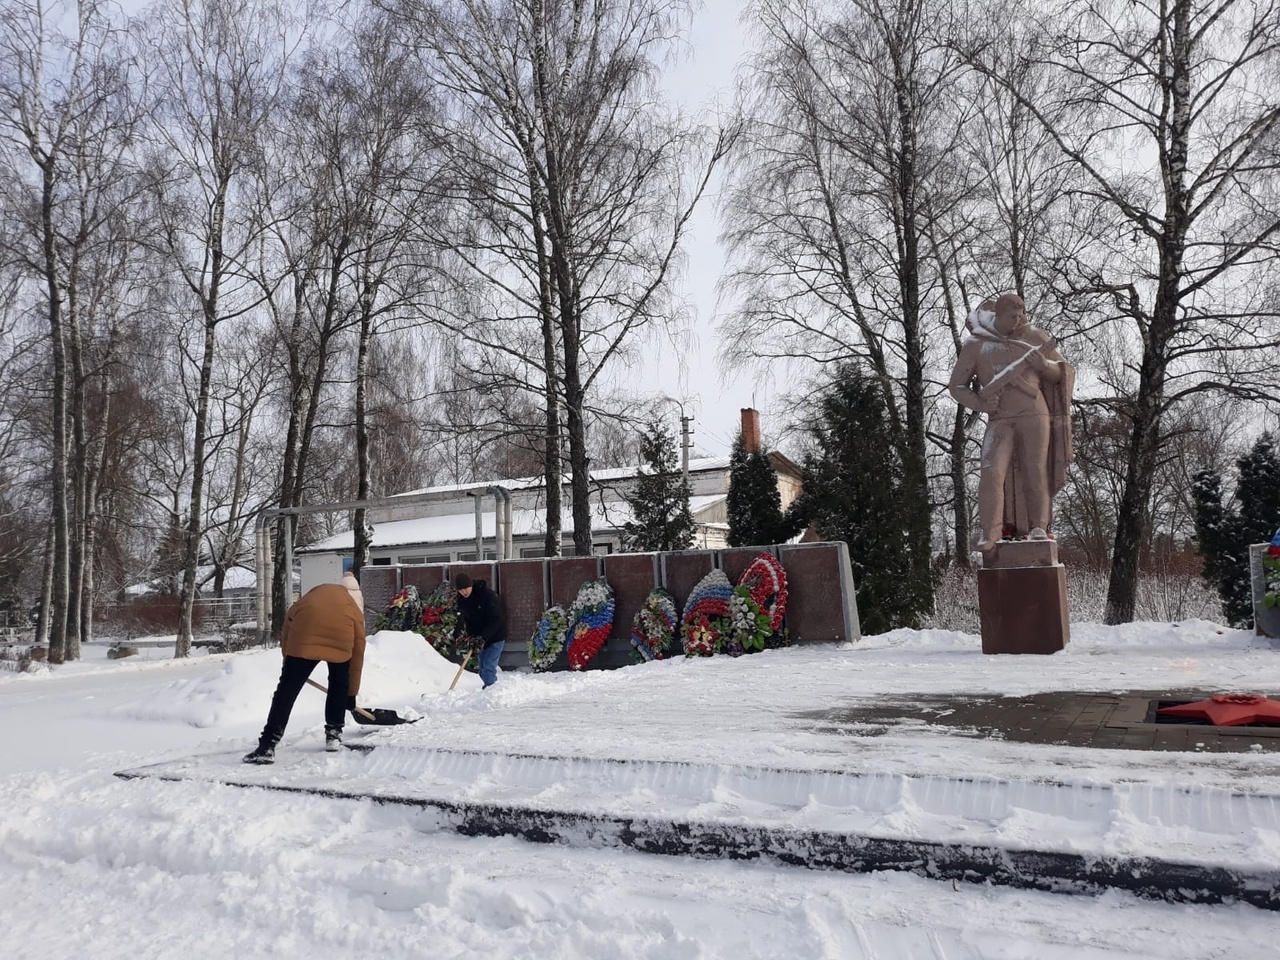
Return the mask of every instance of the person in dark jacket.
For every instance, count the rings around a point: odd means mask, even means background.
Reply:
[[[474,580],[465,573],[460,573],[455,577],[456,603],[459,615],[454,633],[455,643],[464,633],[482,640],[483,646],[478,652],[478,671],[485,687],[492,685],[496,680],[498,662],[507,638],[506,616],[499,595],[489,588],[485,580]]]

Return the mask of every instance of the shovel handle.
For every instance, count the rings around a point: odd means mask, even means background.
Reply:
[[[472,655],[469,651],[459,666],[458,670],[449,688],[450,692],[455,688],[467,664],[470,660]]]
[[[357,706],[353,708],[353,712],[370,720],[376,721],[375,715],[366,709]],[[316,688],[327,695],[329,690],[319,683],[307,677],[306,683]]]

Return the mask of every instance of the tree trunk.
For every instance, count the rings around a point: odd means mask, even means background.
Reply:
[[[1143,550],[1149,535],[1151,489],[1160,454],[1162,417],[1170,344],[1177,328],[1186,240],[1190,225],[1190,198],[1185,187],[1190,138],[1192,96],[1190,70],[1192,56],[1191,5],[1188,0],[1177,0],[1172,11],[1172,41],[1168,49],[1161,47],[1161,82],[1170,105],[1167,143],[1160,156],[1165,192],[1164,219],[1157,243],[1159,263],[1156,297],[1146,337],[1136,398],[1134,402],[1124,487],[1118,509],[1116,534],[1105,614],[1107,624],[1132,622],[1136,606],[1137,584]]]
[[[965,569],[970,568],[970,535],[966,475],[967,411],[957,403],[953,426],[949,456],[953,503],[954,546],[957,565]]]
[[[896,188],[901,218],[899,241],[899,285],[902,309],[903,341],[906,365],[906,379],[904,387],[906,441],[903,459],[905,488],[917,506],[911,513],[908,534],[916,582],[912,589],[919,597],[918,609],[927,610],[932,608],[932,530],[927,468],[925,394],[926,361],[920,322],[920,249],[921,231],[917,206],[917,166],[915,129],[917,122],[907,65],[902,62],[899,51],[891,46],[895,69],[895,96],[900,132]]]
[[[533,222],[539,274],[539,308],[544,350],[545,386],[544,474],[546,530],[543,553],[548,557],[559,557],[562,551],[562,479],[559,364],[556,338],[557,326],[555,318],[554,289],[551,282],[541,207],[535,196],[532,204]]]
[[[370,495],[369,476],[370,472],[369,449],[366,403],[366,389],[370,340],[372,335],[372,298],[366,294],[362,299],[355,382],[355,422],[357,465],[357,483],[356,500],[367,500]],[[358,577],[360,569],[370,561],[371,529],[367,522],[365,508],[355,510],[353,535],[354,553],[354,569]]]
[[[592,554],[592,532],[590,502],[589,471],[584,414],[585,399],[581,382],[580,363],[579,325],[576,316],[576,304],[565,304],[562,298],[561,311],[565,364],[564,376],[571,477],[571,504],[575,555],[588,556]]]
[[[309,455],[327,369],[338,303],[338,292],[346,251],[352,239],[344,235],[333,250],[328,267],[328,280],[318,340],[316,362],[310,370],[305,370],[298,359],[291,355],[291,375],[298,379],[291,387],[294,393],[291,405],[289,430],[294,438],[294,456],[283,466],[292,473],[286,478],[282,475],[280,507],[300,506],[303,501]],[[278,640],[292,595],[292,570],[285,571],[285,542],[296,537],[297,524],[281,518],[277,523],[273,554],[274,562],[272,618],[272,635]],[[298,299],[294,316],[300,318],[305,311],[305,301]],[[298,339],[293,343],[296,351],[301,337],[300,324],[294,322]]]
[[[86,386],[80,304],[78,295],[79,253],[76,249],[68,271],[66,330],[71,372],[69,407],[72,431],[70,484],[71,488],[70,521],[71,538],[69,562],[68,620],[65,647],[65,660],[80,659],[80,642],[84,599],[86,522],[89,512],[87,500],[87,466],[88,444],[86,436]]]
[[[37,645],[48,646],[50,633],[50,614],[53,590],[54,572],[53,546],[54,538],[54,523],[51,515],[49,522],[47,539],[48,547],[44,553],[41,580],[41,597],[34,639]]]
[[[223,234],[228,181],[224,177],[215,198],[210,235],[208,292],[203,304],[204,333],[194,428],[192,484],[186,528],[184,532],[184,564],[179,617],[175,647],[175,658],[189,657],[193,638],[193,618],[200,547],[203,534],[204,491],[209,408],[213,364],[215,357],[219,302],[223,264]]]
[[[294,493],[297,483],[302,427],[305,417],[306,374],[303,369],[301,354],[302,322],[305,310],[306,274],[295,275],[292,318],[287,335],[286,347],[288,359],[289,407],[277,500],[277,507],[295,506]],[[283,564],[282,538],[286,529],[282,521],[277,521],[276,534],[272,542],[272,613],[271,636],[278,642],[284,621],[285,591],[286,579]]]
[[[55,179],[51,160],[42,165],[42,201],[43,265],[47,296],[51,351],[52,395],[52,490],[52,584],[47,611],[48,627],[48,658],[50,663],[59,664],[65,661],[68,622],[69,576],[69,523],[67,493],[68,469],[65,341],[58,276],[56,238],[53,222],[53,199]]]

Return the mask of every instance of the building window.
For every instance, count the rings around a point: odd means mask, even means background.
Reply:
[[[476,556],[475,551],[468,553],[462,553],[457,556],[456,562],[476,562]],[[492,551],[485,551],[482,558],[487,561],[491,561],[496,559],[496,554]]]
[[[380,557],[376,558],[371,558],[371,565],[383,566],[384,565],[389,566],[392,562],[390,557]]]
[[[420,565],[425,563],[426,561],[425,557],[405,557],[403,556],[399,558],[398,563],[402,565]]]
[[[612,554],[613,550],[613,544],[606,542],[604,543],[595,543],[593,546],[593,554],[597,556],[606,556]]]
[[[545,558],[545,547],[535,547],[521,548],[520,553],[521,558]]]
[[[419,565],[449,563],[451,558],[447,553],[442,555],[410,556],[404,556],[399,558],[398,563],[402,565]]]

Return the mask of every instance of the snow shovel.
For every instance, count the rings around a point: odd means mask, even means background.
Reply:
[[[352,709],[353,717],[358,724],[371,725],[396,725],[417,722],[400,717],[396,711],[390,709],[376,708],[366,708],[357,706]],[[329,689],[308,677],[306,683],[327,694]]]
[[[457,672],[449,688],[450,692],[455,688],[466,666],[469,662],[474,651],[472,651],[467,653],[460,665]]]

